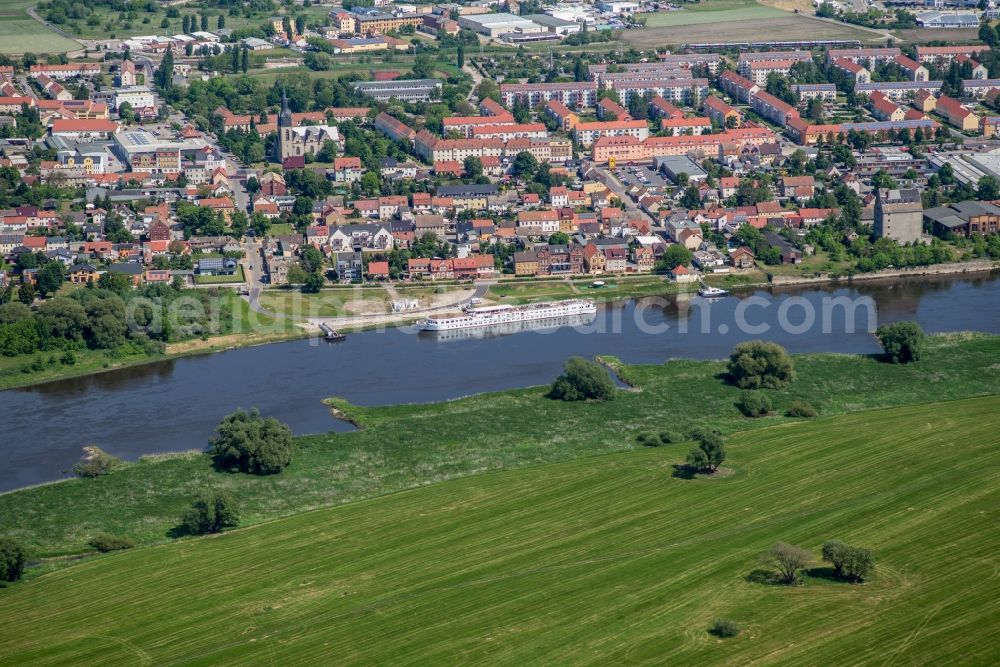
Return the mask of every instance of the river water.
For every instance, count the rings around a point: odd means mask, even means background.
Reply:
[[[114,455],[129,459],[148,453],[204,448],[220,418],[238,407],[254,407],[289,424],[297,434],[349,430],[351,426],[333,418],[320,400],[339,395],[360,406],[437,401],[471,394],[548,383],[569,355],[611,354],[629,363],[659,363],[672,358],[724,359],[738,341],[759,338],[776,341],[792,352],[872,353],[880,350],[868,327],[902,319],[916,320],[929,332],[972,330],[1000,333],[1000,273],[970,277],[913,280],[900,282],[753,291],[711,302],[688,296],[629,300],[602,305],[594,321],[545,331],[454,333],[441,338],[399,329],[353,334],[340,343],[300,340],[161,362],[0,393],[0,451],[5,465],[0,469],[0,491],[65,477],[84,445],[95,444]]]

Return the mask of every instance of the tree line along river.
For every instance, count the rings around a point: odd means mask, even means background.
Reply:
[[[792,352],[874,353],[880,350],[868,328],[901,319],[917,320],[929,333],[967,330],[1000,333],[1000,273],[961,277],[747,292],[711,302],[686,296],[655,297],[615,302],[600,306],[593,321],[571,320],[546,330],[453,332],[443,335],[417,334],[413,329],[392,329],[353,334],[340,343],[300,340],[164,361],[0,393],[0,422],[3,426],[2,451],[6,464],[0,472],[0,492],[64,477],[89,443],[129,460],[142,454],[204,448],[220,418],[238,407],[253,407],[290,424],[297,435],[353,428],[333,417],[321,400],[336,395],[363,406],[445,400],[471,394],[548,383],[568,356],[615,355],[627,363],[659,363],[672,358],[717,359],[726,357],[738,341],[758,338],[776,341]]]

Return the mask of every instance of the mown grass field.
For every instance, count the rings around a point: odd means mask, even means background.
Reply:
[[[674,25],[622,31],[622,41],[637,48],[662,48],[666,45],[677,45],[695,43],[722,42],[806,40],[834,39],[843,40],[859,40],[863,42],[879,41],[878,35],[846,24],[822,21],[814,18],[785,12],[765,18],[746,18],[735,20],[724,20],[718,17],[725,12],[704,12],[704,16],[713,20],[685,25]]]
[[[80,49],[81,45],[49,30],[26,13],[26,9],[37,3],[35,0],[3,0],[0,4],[0,53],[9,54],[21,54],[30,52],[38,54],[51,53],[61,53]]]
[[[829,354],[796,356],[798,380],[783,391],[769,391],[777,415],[759,420],[744,419],[734,405],[740,390],[723,382],[723,363],[677,360],[660,365],[626,366],[622,373],[641,391],[622,391],[614,400],[599,404],[564,403],[545,398],[543,387],[484,394],[442,403],[360,408],[336,400],[335,405],[363,427],[356,432],[300,437],[292,464],[279,475],[260,477],[216,472],[207,456],[197,453],[163,459],[144,459],[98,479],[78,479],[0,494],[0,533],[25,542],[40,556],[87,552],[86,542],[99,531],[128,536],[143,544],[166,543],[182,512],[203,489],[218,488],[231,493],[247,525],[310,510],[375,497],[454,478],[637,449],[636,436],[641,432],[686,431],[697,426],[712,426],[727,433],[797,422],[781,415],[792,400],[807,400],[825,416],[907,404],[1000,394],[1000,375],[994,371],[1000,355],[1000,337],[984,336],[933,337],[924,359],[912,365],[889,365],[867,357]],[[206,432],[204,441],[185,444],[201,450],[212,434]]]
[[[647,28],[654,28],[749,20],[776,17],[787,17],[789,13],[773,7],[764,6],[753,0],[712,0],[708,2],[692,3],[684,3],[682,10],[641,14],[646,20]]]
[[[1000,399],[993,397],[867,412],[743,433],[729,441],[728,476],[687,480],[671,476],[683,446],[628,452],[463,479],[206,538],[96,558],[0,591],[0,661],[9,664],[433,664],[895,664],[991,664],[996,658],[1000,489],[1000,439],[994,427]],[[748,582],[759,553],[780,539],[817,551],[831,537],[872,548],[877,558],[876,574],[863,586],[831,581],[818,569],[796,588]],[[736,639],[717,640],[705,631],[716,617],[733,618],[744,630]]]

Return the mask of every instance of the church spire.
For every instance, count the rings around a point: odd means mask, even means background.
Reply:
[[[283,88],[282,95],[282,105],[280,114],[278,120],[278,127],[292,127],[292,115],[289,108],[287,96],[285,91]]]

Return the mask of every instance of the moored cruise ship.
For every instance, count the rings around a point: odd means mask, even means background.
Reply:
[[[419,329],[426,331],[445,331],[490,326],[509,323],[537,321],[577,315],[594,314],[597,309],[595,303],[589,299],[573,299],[567,300],[520,305],[501,305],[467,309],[463,312],[431,316],[419,323]]]

